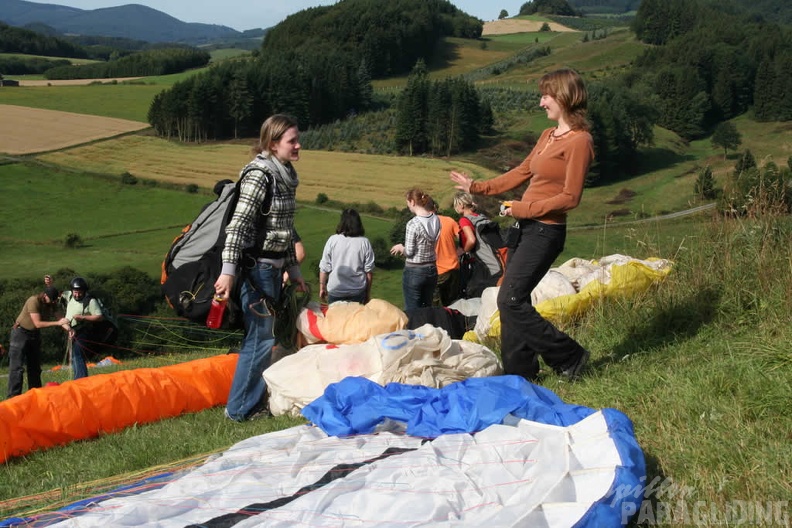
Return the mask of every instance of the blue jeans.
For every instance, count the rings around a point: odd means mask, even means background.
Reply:
[[[263,402],[266,391],[266,384],[263,378],[263,371],[270,366],[271,353],[275,340],[273,332],[274,318],[272,314],[264,315],[261,302],[262,294],[277,300],[281,294],[282,271],[268,263],[259,262],[253,269],[248,271],[241,288],[241,303],[244,317],[245,335],[239,351],[239,356],[226,407],[227,416],[236,421],[243,421],[256,411],[256,407]]]
[[[355,294],[337,295],[328,292],[328,304],[339,301],[356,302],[362,304],[366,304],[366,291],[364,290],[359,293]]]
[[[78,330],[77,329],[74,338],[72,341],[71,358],[71,363],[73,379],[77,379],[87,377],[88,375],[87,367],[83,350],[86,346],[87,332]]]
[[[432,307],[433,294],[437,283],[437,269],[435,265],[427,265],[425,266],[405,266],[403,273],[403,293],[405,305],[405,311],[423,307]]]

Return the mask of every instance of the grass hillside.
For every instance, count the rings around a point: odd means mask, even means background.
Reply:
[[[665,495],[649,488],[651,505],[665,504],[670,512],[703,503],[707,516],[701,524],[724,524],[714,515],[738,504],[777,504],[792,497],[792,457],[788,456],[792,425],[789,403],[792,392],[792,305],[792,224],[787,216],[729,220],[705,214],[661,222],[643,217],[691,208],[696,170],[710,164],[721,186],[734,161],[712,147],[709,138],[687,143],[664,129],[656,129],[656,144],[641,151],[639,176],[585,191],[581,206],[571,214],[569,236],[560,261],[573,257],[591,259],[618,252],[640,258],[659,256],[673,260],[675,269],[665,282],[636,297],[599,303],[579,320],[566,322],[563,328],[593,352],[590,367],[579,382],[570,384],[549,373],[540,382],[569,402],[596,408],[613,407],[629,415],[648,463],[648,483],[677,486]],[[234,176],[248,158],[249,139],[228,143],[182,144],[166,141],[145,132],[0,163],[0,191],[5,199],[0,215],[4,248],[0,260],[6,279],[31,279],[66,267],[82,273],[109,273],[125,264],[158,276],[159,265],[174,236],[211,197],[207,189],[216,179]],[[243,439],[302,422],[282,417],[236,425],[225,419],[221,407],[18,458],[0,466],[0,518],[24,512],[51,509],[154,472],[192,464]],[[309,250],[304,273],[314,281],[317,260],[338,219],[338,211],[320,208],[313,202],[320,191],[335,200],[402,206],[405,187],[420,183],[444,203],[453,191],[446,172],[457,167],[483,178],[494,174],[477,163],[480,152],[453,159],[379,157],[352,153],[305,151],[297,167],[301,177],[297,226]],[[587,78],[602,78],[622,69],[639,54],[642,47],[627,30],[613,30],[605,39],[583,43],[578,32],[492,35],[477,44],[448,39],[444,60],[431,72],[434,78],[473,71],[538,43],[553,48],[551,55],[479,82],[524,90],[540,73],[563,64],[581,70]],[[119,117],[144,122],[151,98],[178,77],[170,76],[139,84],[0,89],[0,103]],[[760,163],[771,159],[782,165],[792,153],[788,123],[755,123],[748,115],[733,120],[743,139],[741,149],[750,148]],[[548,125],[538,105],[512,117],[499,138],[524,154],[521,138]],[[161,366],[218,353],[216,348],[143,356],[107,370]],[[401,304],[400,271],[376,270],[373,295]],[[386,236],[393,222],[365,216],[368,237]],[[644,518],[637,525],[690,525],[684,518]],[[397,90],[405,79],[392,79],[375,84],[381,90]],[[45,372],[44,381],[67,381],[66,372]],[[76,233],[83,247],[67,247],[65,240]],[[122,176],[125,172],[139,179],[133,186]],[[0,378],[1,395],[8,380]]]

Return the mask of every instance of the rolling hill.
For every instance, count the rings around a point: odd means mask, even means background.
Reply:
[[[43,23],[64,34],[92,35],[129,38],[154,42],[176,42],[196,45],[223,39],[244,39],[244,34],[227,26],[184,22],[155,9],[136,4],[131,4],[117,7],[87,10],[52,4],[42,4],[18,0],[3,0],[3,8],[0,14],[0,20],[12,26],[24,26],[28,24]]]

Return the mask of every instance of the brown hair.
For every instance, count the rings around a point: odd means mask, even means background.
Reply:
[[[542,95],[550,95],[559,103],[571,128],[578,130],[589,130],[590,126],[587,120],[587,90],[581,77],[575,70],[564,68],[547,73],[539,79],[539,90]]]
[[[272,153],[271,148],[272,142],[276,142],[281,139],[285,132],[291,128],[298,127],[298,122],[294,117],[283,114],[274,114],[264,121],[261,127],[259,141],[251,149],[252,155],[263,154],[268,155]]]
[[[414,187],[407,191],[405,194],[406,199],[414,202],[418,205],[429,210],[431,210],[429,206],[433,201],[431,197],[423,192],[420,188]]]

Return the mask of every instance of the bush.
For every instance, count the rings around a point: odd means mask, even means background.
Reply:
[[[319,193],[318,195],[317,193],[316,201],[315,199],[316,204],[320,205],[324,204],[328,202],[329,198],[326,193]]]
[[[124,172],[121,176],[121,183],[125,185],[136,185],[138,182],[138,178],[128,172]]]
[[[192,194],[196,194],[199,190],[199,189],[198,185],[194,184],[188,184],[185,189],[187,193]]]
[[[76,233],[69,233],[66,237],[64,243],[64,247],[72,249],[78,249],[84,246],[84,242],[80,235]]]
[[[390,247],[383,237],[378,237],[371,240],[372,247],[374,254],[376,267],[383,269],[396,269],[403,266],[403,260],[390,254]]]

